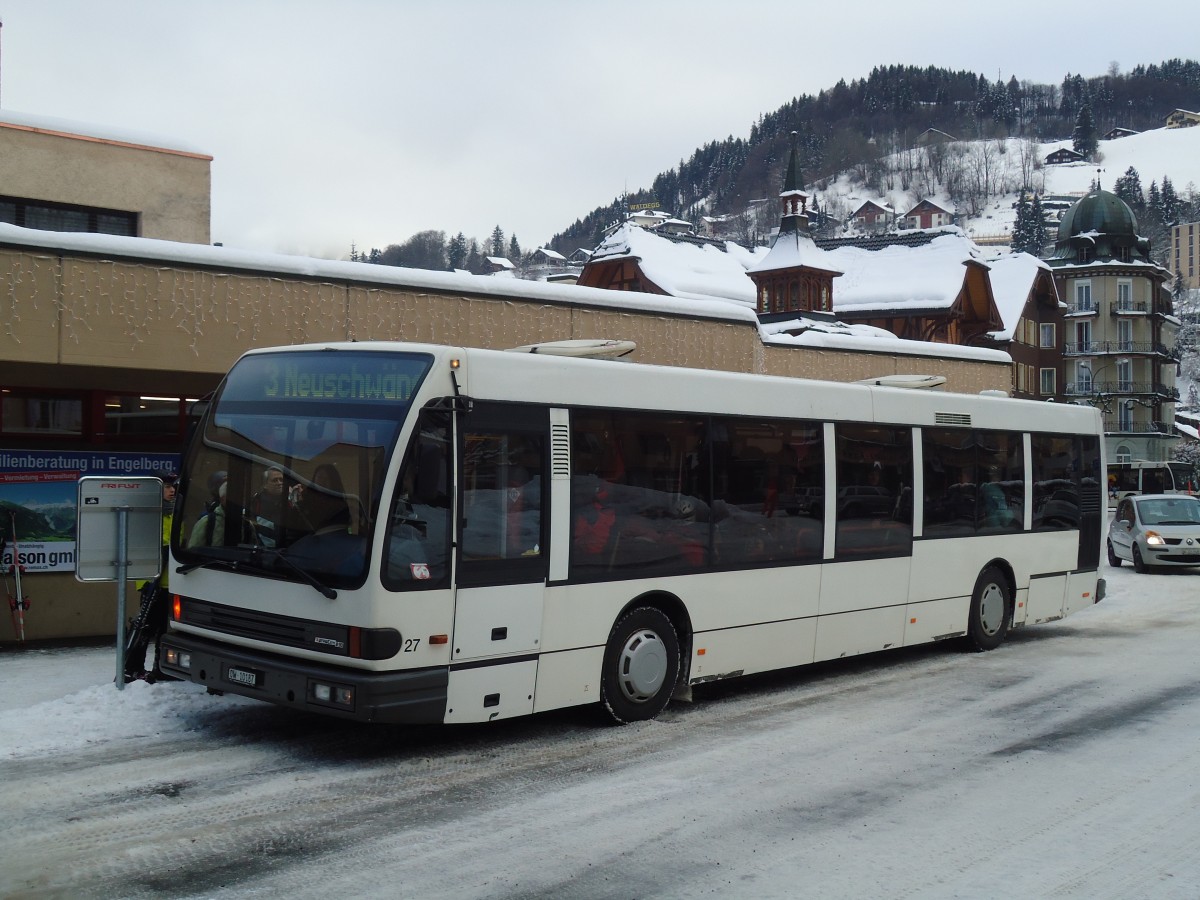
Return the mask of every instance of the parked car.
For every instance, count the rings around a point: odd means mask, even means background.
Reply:
[[[896,503],[894,495],[885,487],[870,485],[849,485],[839,489],[837,495],[837,514],[840,519],[873,518],[887,518],[893,513]]]
[[[792,493],[781,495],[779,503],[790,516],[801,515],[815,517],[820,517],[823,511],[824,495],[823,487],[799,487]]]
[[[1110,565],[1117,567],[1128,559],[1137,572],[1145,572],[1156,566],[1200,566],[1200,498],[1183,494],[1153,494],[1124,497],[1119,503],[1108,531],[1107,550]]]

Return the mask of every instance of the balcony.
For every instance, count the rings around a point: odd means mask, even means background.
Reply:
[[[1149,310],[1146,301],[1133,302],[1131,301],[1112,301],[1109,306],[1109,314],[1114,317],[1122,315],[1138,315],[1145,316]]]
[[[1070,397],[1132,396],[1139,395],[1153,396],[1169,402],[1179,400],[1180,396],[1178,388],[1165,386],[1163,383],[1126,381],[1090,381],[1068,382],[1065,386],[1064,395]]]
[[[1067,310],[1066,315],[1075,315],[1079,316],[1088,315],[1096,315],[1098,310],[1094,302],[1089,301],[1087,302],[1077,302],[1067,304]]]
[[[1170,434],[1171,430],[1166,423],[1153,421],[1147,422],[1128,422],[1122,423],[1118,420],[1105,418],[1104,423],[1104,432],[1114,434]]]
[[[1064,356],[1094,356],[1110,354],[1130,354],[1170,356],[1165,345],[1159,342],[1147,341],[1090,341],[1088,342],[1066,343],[1064,347]]]

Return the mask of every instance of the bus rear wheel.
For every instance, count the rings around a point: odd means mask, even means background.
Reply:
[[[665,708],[674,689],[680,671],[680,650],[678,637],[670,620],[660,610],[650,607],[640,607],[631,611],[618,621],[611,632],[605,651],[601,684],[601,697],[610,715],[620,724],[652,719]]]
[[[973,592],[968,625],[968,644],[973,650],[984,651],[995,649],[1005,640],[1012,617],[1012,591],[1006,576],[998,567],[988,566],[979,575]]]

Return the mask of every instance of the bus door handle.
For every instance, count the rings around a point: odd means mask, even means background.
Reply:
[[[507,640],[507,627],[497,627],[492,629],[491,634],[491,640],[496,641]]]

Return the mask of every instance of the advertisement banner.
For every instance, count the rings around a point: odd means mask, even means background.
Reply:
[[[172,453],[131,453],[121,452],[0,450],[0,532],[5,546],[0,561],[0,572],[7,573],[13,562],[14,529],[21,563],[27,572],[71,572],[75,571],[77,482],[80,477],[94,475],[153,476],[178,470],[180,456]]]

